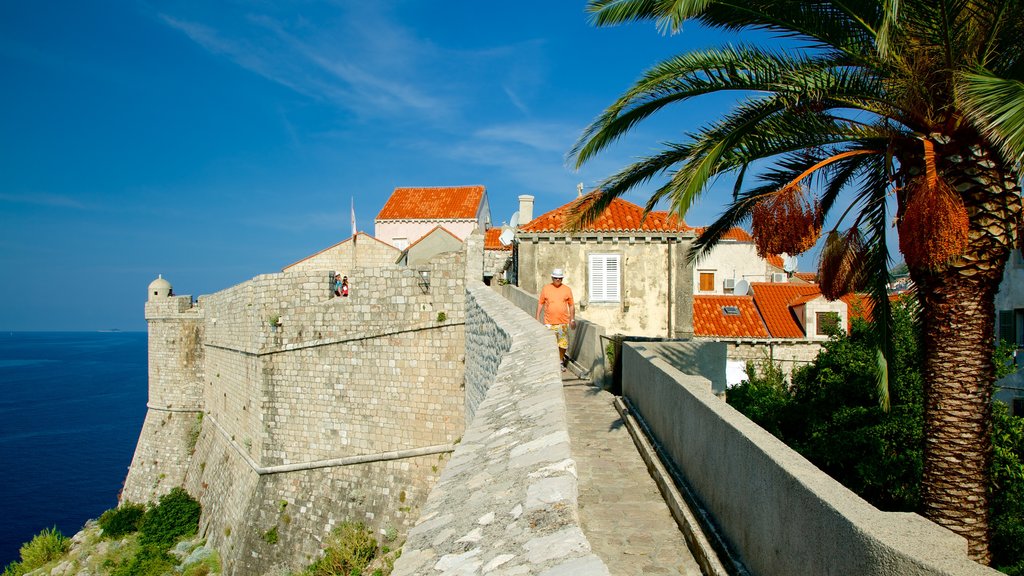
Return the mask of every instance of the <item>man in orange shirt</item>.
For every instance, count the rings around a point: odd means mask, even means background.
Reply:
[[[562,372],[566,371],[566,353],[568,345],[568,331],[570,327],[575,329],[575,308],[571,289],[562,283],[564,276],[562,269],[555,268],[551,274],[552,282],[542,288],[539,296],[536,316],[539,321],[544,310],[543,321],[547,328],[554,331],[559,352],[561,367]]]

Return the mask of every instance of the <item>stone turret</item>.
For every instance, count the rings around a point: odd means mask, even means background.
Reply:
[[[162,278],[162,274],[158,274],[158,278],[150,283],[148,289],[148,301],[152,301],[159,298],[165,298],[171,296],[173,293],[173,287],[167,280]]]

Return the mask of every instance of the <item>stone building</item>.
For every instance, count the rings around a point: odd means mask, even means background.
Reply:
[[[516,233],[517,256],[516,261],[519,286],[534,295],[549,281],[552,268],[565,270],[565,283],[573,289],[579,316],[602,326],[610,333],[667,337],[685,337],[693,335],[692,306],[694,272],[684,258],[695,237],[694,230],[677,218],[664,212],[652,212],[645,218],[641,207],[621,199],[615,199],[596,221],[577,232],[567,232],[564,228],[573,203],[567,204],[520,225]]]

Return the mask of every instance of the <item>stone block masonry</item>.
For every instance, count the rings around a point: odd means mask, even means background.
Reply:
[[[327,270],[264,275],[193,302],[190,297],[156,297],[145,305],[150,331],[150,398],[147,416],[121,500],[152,501],[180,484],[203,503],[202,534],[222,552],[226,574],[269,574],[299,568],[318,556],[324,536],[343,521],[362,521],[382,535],[404,535],[464,429],[464,370],[466,254],[449,252],[430,261],[430,287],[422,290],[417,271],[395,266],[349,270],[353,296],[333,299]]]
[[[416,526],[411,532],[392,573],[396,576],[441,574],[546,575],[607,575],[608,569],[592,550],[578,523],[576,465],[570,453],[569,436],[556,349],[546,328],[483,285],[467,287],[467,351],[466,386],[467,410],[474,414],[462,440],[429,497]]]

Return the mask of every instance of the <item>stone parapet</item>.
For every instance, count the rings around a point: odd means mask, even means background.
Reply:
[[[630,402],[632,414],[638,416],[717,525],[728,544],[753,575],[784,576],[795,574],[854,574],[866,576],[914,576],[995,575],[999,573],[968,559],[965,539],[913,513],[880,512],[713,394],[709,379],[683,374],[663,359],[653,343],[626,343],[623,347],[623,394]]]
[[[578,520],[576,465],[571,455],[557,351],[547,330],[488,288],[474,285],[467,288],[467,358],[466,395],[475,401],[474,415],[452,458],[428,498],[416,526],[411,531],[393,572],[395,576],[439,574],[495,574],[596,575],[609,574],[605,564],[593,553]]]

